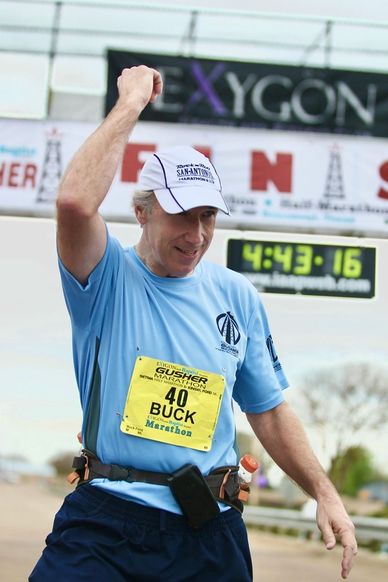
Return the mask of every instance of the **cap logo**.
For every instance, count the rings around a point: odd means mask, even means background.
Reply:
[[[205,182],[213,184],[216,182],[209,166],[207,166],[202,163],[196,164],[181,164],[176,166],[176,174],[178,182],[184,182],[192,180]]]

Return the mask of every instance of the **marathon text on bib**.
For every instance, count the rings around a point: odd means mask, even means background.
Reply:
[[[142,356],[139,356],[136,361],[130,384],[123,417],[120,428],[124,433],[165,443],[206,451],[210,450],[221,405],[226,379],[221,375],[177,364]]]

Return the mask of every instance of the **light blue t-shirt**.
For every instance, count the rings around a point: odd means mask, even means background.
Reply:
[[[283,401],[282,389],[288,385],[275,351],[264,308],[256,291],[245,277],[224,267],[202,260],[190,277],[168,278],[156,276],[141,262],[133,248],[123,248],[117,240],[108,236],[107,248],[102,259],[91,274],[86,285],[82,286],[59,261],[64,293],[72,324],[74,365],[84,417],[82,431],[85,447],[95,452],[101,461],[144,470],[171,473],[187,463],[196,464],[205,475],[217,466],[237,464],[233,399],[238,403],[243,412],[260,413],[276,407]],[[127,434],[120,428],[135,361],[139,355],[222,375],[225,379],[225,388],[210,451],[205,451],[184,446],[178,446]],[[181,513],[168,487],[141,483],[114,482],[100,479],[92,483],[111,493],[132,501]]]

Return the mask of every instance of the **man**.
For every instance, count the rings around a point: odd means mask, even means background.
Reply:
[[[30,577],[30,581],[106,580],[247,581],[253,578],[246,532],[241,516],[232,396],[240,405],[260,441],[282,469],[317,501],[317,520],[327,548],[334,548],[337,536],[343,546],[342,577],[347,578],[356,552],[354,529],[338,495],[310,449],[300,424],[284,400],[281,390],[288,385],[273,346],[264,308],[254,288],[239,274],[201,260],[212,240],[218,210],[228,213],[218,175],[210,161],[192,148],[178,147],[154,154],[145,164],[140,177],[140,189],[134,197],[134,210],[142,231],[137,247],[126,249],[110,237],[98,210],[110,187],[129,136],[142,110],[162,92],[162,81],[158,71],[142,66],[124,70],[118,80],[119,100],[107,118],[81,148],[68,167],[59,189],[57,209],[60,267],[66,302],[72,320],[74,361],[84,416],[82,432],[86,452],[75,462],[82,484],[66,498],[47,540],[47,547]]]

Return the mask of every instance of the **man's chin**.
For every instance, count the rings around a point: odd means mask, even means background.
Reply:
[[[193,272],[196,267],[197,263],[197,260],[190,265],[179,266],[175,266],[169,270],[169,274],[168,275],[169,277],[180,278],[188,276],[190,276]]]

